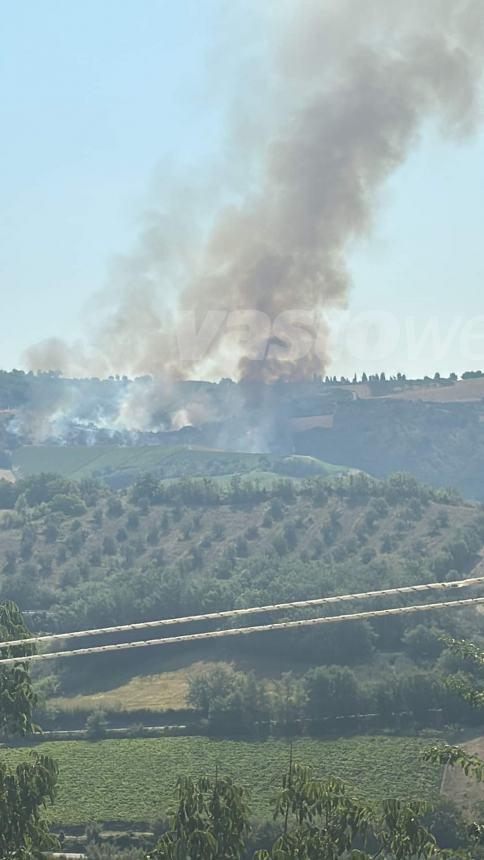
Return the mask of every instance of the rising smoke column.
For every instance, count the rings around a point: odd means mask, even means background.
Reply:
[[[322,372],[327,362],[325,312],[345,305],[351,285],[347,259],[353,243],[370,232],[378,207],[379,194],[388,176],[404,162],[428,122],[436,122],[443,134],[457,136],[471,132],[477,118],[483,49],[481,0],[431,0],[403,3],[399,0],[338,0],[334,2],[291,2],[278,8],[280,13],[266,57],[260,57],[260,73],[272,82],[262,90],[267,103],[259,106],[256,88],[248,94],[265,118],[259,137],[250,125],[251,157],[257,165],[245,194],[214,212],[208,202],[204,221],[203,198],[196,197],[195,218],[187,217],[192,206],[186,187],[162,215],[153,214],[136,252],[120,264],[122,286],[111,292],[104,322],[90,346],[91,360],[104,371],[161,373],[175,378],[204,373],[223,376],[238,366],[238,376],[252,379],[299,378]],[[234,334],[214,338],[210,354],[180,361],[174,332],[177,316],[195,313],[201,322],[208,311],[261,311],[273,321],[282,313],[295,309],[312,312],[318,325],[318,339],[304,358],[293,359],[284,331],[270,338],[262,360],[252,361],[252,350],[234,344]],[[168,276],[176,286],[177,302],[169,316],[161,298]],[[46,367],[50,359],[48,344],[30,355],[36,367]],[[235,160],[246,158],[234,132],[228,136]],[[243,115],[237,118],[237,135],[244,140],[244,123],[251,120]]]

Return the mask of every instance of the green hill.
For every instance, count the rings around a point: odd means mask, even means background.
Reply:
[[[115,491],[89,477],[74,481],[46,474],[18,480],[16,484],[0,483],[0,598],[16,600],[36,627],[60,631],[300,599],[466,576],[479,564],[484,545],[484,518],[479,505],[463,501],[453,493],[426,488],[405,475],[380,482],[363,474],[291,480],[273,475],[270,483],[259,482],[255,471],[240,477],[157,480],[146,474],[126,489]],[[308,666],[326,664],[361,665],[360,673],[370,676],[378,660],[382,671],[401,659],[403,667],[416,666],[419,645],[406,644],[406,634],[423,621],[427,627],[442,625],[452,632],[478,630],[474,612],[394,619],[391,625],[354,623],[319,629],[259,637],[175,651],[181,661],[174,666],[170,648],[76,661],[74,673],[67,663],[46,664],[46,671],[58,674],[65,708],[70,697],[113,691],[128,685],[133,678],[172,671],[170,682],[179,692],[193,661],[224,661],[275,676],[289,669],[304,673]],[[435,646],[425,643],[422,657],[435,655]],[[381,600],[364,604],[368,608],[389,605]]]

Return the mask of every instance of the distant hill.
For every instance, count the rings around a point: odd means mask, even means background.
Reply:
[[[484,404],[480,402],[472,403],[448,402],[444,403],[383,397],[342,403],[336,408],[326,426],[315,426],[309,422],[294,433],[295,448],[298,453],[311,455],[330,462],[341,463],[383,478],[396,471],[405,471],[428,484],[454,487],[466,497],[484,501]]]
[[[359,469],[381,478],[402,470],[433,486],[453,486],[466,497],[484,501],[484,374],[479,370],[463,373],[464,379],[432,377],[412,380],[401,374],[387,379],[383,373],[363,377],[364,381],[318,379],[295,383],[277,382],[273,384],[185,381],[164,389],[148,378],[132,381],[125,379],[64,379],[55,374],[0,373],[0,468],[9,471],[12,465],[17,476],[52,471],[77,479],[98,475],[112,487],[130,486],[144,470],[166,480],[190,475],[219,477],[220,481],[233,474],[258,473],[260,481],[272,481],[272,474],[285,474],[284,458],[296,454],[314,459],[290,463],[290,477],[333,473],[333,467]],[[133,431],[126,417],[139,397],[147,408],[139,427]],[[264,450],[269,454],[243,452]]]
[[[396,399],[413,400],[419,400],[429,402],[454,403],[457,402],[478,402],[484,400],[484,376],[479,378],[465,379],[456,381],[452,384],[444,384],[437,382],[429,382],[428,384],[412,385],[410,384],[402,390],[386,395]]]

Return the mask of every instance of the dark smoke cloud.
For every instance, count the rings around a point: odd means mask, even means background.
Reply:
[[[343,0],[315,3],[302,1],[278,6],[279,21],[268,22],[272,34],[266,45],[266,56],[259,56],[259,75],[265,81],[260,98],[256,87],[235,102],[242,107],[228,136],[227,163],[239,180],[247,164],[247,187],[244,193],[228,184],[226,195],[214,195],[213,176],[206,185],[186,182],[173,191],[166,209],[148,214],[137,252],[119,263],[104,311],[105,317],[83,354],[57,341],[34,347],[27,355],[27,363],[35,368],[78,369],[80,354],[89,372],[132,372],[175,378],[196,374],[227,375],[230,371],[251,379],[302,378],[323,371],[328,360],[325,312],[345,305],[351,285],[347,259],[353,243],[369,233],[377,211],[379,193],[388,176],[403,163],[428,122],[436,122],[442,134],[460,137],[471,132],[478,118],[483,44],[481,0],[431,0],[403,3],[399,0]],[[180,362],[174,330],[179,313],[196,312],[199,320],[213,310],[261,310],[273,320],[286,310],[312,311],[318,334],[317,343],[304,358],[293,359],[284,336],[269,338],[264,361],[254,361],[232,333],[215,338],[210,355],[199,360]],[[253,117],[261,117],[259,135]],[[255,116],[246,113],[252,100]]]

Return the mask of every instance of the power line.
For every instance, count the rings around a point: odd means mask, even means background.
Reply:
[[[165,619],[72,632],[44,635],[5,642],[0,642],[0,649],[15,646],[81,638],[128,632],[144,629],[151,629],[188,623],[223,620],[232,617],[329,605],[345,602],[404,594],[418,593],[433,590],[443,590],[458,589],[484,583],[484,576],[466,579],[446,582],[438,582],[391,588],[382,590],[348,594],[246,608],[234,609],[216,612]]]
[[[64,651],[0,659],[0,667],[20,663],[27,663],[92,654],[108,653],[118,651],[148,647],[176,644],[187,642],[221,638],[265,632],[273,630],[285,630],[316,625],[340,623],[350,621],[393,616],[447,608],[454,608],[475,605],[484,603],[484,597],[461,600],[372,611],[336,616],[329,616],[263,625],[196,633],[158,639],[115,644]]]

